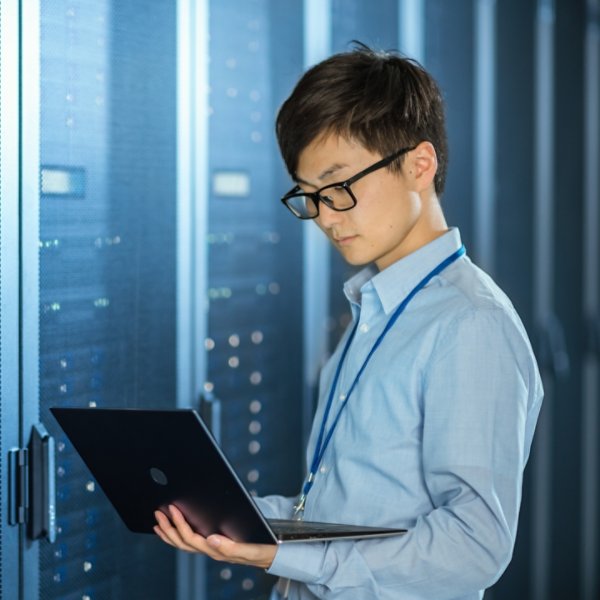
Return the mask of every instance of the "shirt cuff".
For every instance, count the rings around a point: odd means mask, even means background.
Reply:
[[[327,544],[322,542],[298,543],[291,543],[279,544],[274,560],[267,572],[272,575],[306,583],[317,583],[323,576],[323,566]]]

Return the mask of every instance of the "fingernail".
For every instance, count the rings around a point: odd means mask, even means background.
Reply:
[[[215,548],[220,546],[221,545],[221,541],[220,537],[214,535],[207,538],[207,540],[208,544]]]

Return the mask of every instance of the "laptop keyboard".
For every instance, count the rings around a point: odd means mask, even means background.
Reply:
[[[348,531],[353,526],[336,524],[316,522],[308,522],[297,520],[269,519],[269,523],[275,532],[281,532],[300,533],[309,535],[327,532],[337,532]]]

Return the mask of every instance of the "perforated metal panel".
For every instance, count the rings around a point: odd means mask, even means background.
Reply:
[[[280,101],[302,69],[302,4],[297,2],[214,0],[210,3],[210,89],[209,167],[210,172],[208,305],[208,379],[205,390],[213,393],[222,401],[221,443],[247,487],[257,494],[278,493],[293,495],[299,490],[302,466],[300,437],[302,392],[302,307],[302,271],[301,224],[288,215],[278,198],[292,185],[282,167],[275,144],[274,117]],[[265,598],[273,582],[258,570],[207,563],[207,599]]]
[[[123,2],[73,0],[41,3],[40,277],[40,415],[57,440],[57,510],[58,538],[55,546],[42,541],[40,552],[40,599],[142,599],[171,600],[175,594],[175,554],[155,537],[129,534],[48,411],[51,406],[121,406],[168,407],[176,404],[175,342],[176,88],[176,19],[174,3],[133,1]]]

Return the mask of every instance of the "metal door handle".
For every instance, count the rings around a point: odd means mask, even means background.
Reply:
[[[33,426],[29,446],[29,488],[30,494],[28,528],[28,534],[31,539],[45,538],[52,544],[56,539],[56,516],[55,445],[54,438],[50,435],[42,423]]]

